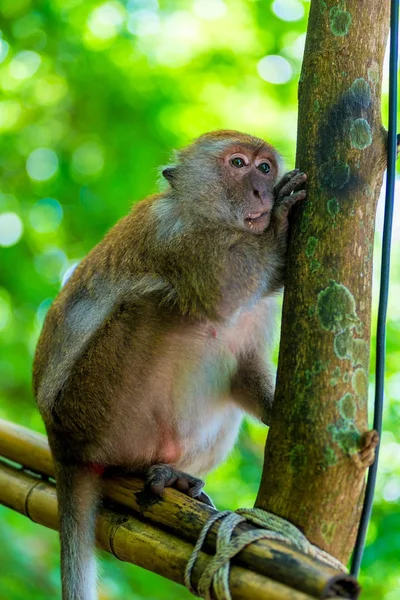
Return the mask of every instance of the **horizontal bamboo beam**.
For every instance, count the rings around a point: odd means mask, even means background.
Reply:
[[[97,541],[99,547],[116,556],[120,560],[133,563],[183,585],[183,574],[188,560],[193,550],[193,546],[171,534],[123,513],[107,509],[100,509],[96,532]],[[33,521],[53,529],[58,529],[57,501],[55,485],[0,461],[0,503],[27,516]],[[238,566],[232,566],[230,574],[230,588],[233,600],[312,600],[311,596]],[[202,551],[192,574],[192,581],[196,586],[204,568],[212,558]]]
[[[356,599],[360,588],[353,578],[337,571],[281,543],[270,540],[261,540],[250,545],[237,556],[233,563],[261,575],[290,586],[314,598],[331,598],[337,595],[343,598]],[[180,538],[194,544],[202,528],[214,510],[172,489],[168,489],[160,500],[156,501],[143,490],[143,481],[132,477],[105,478],[104,494],[106,506],[107,500],[140,514],[140,518],[153,522],[158,527],[164,527]],[[46,437],[18,425],[0,419],[0,455],[36,472],[49,476],[55,473]],[[215,552],[215,541],[219,523],[212,527],[203,549],[211,553]],[[236,527],[239,532],[255,528],[251,525],[243,524]]]

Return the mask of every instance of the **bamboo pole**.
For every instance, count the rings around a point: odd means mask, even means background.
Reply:
[[[96,534],[98,547],[116,556],[120,560],[133,563],[183,585],[184,570],[193,549],[191,544],[150,524],[140,521],[132,516],[115,510],[101,509],[98,518]],[[32,521],[56,530],[58,525],[56,490],[54,484],[4,463],[0,462],[0,503],[29,517]],[[230,573],[230,588],[233,600],[312,600],[311,596],[238,566],[232,566]],[[212,558],[202,551],[192,574],[192,582],[197,585],[202,572]]]
[[[281,543],[270,540],[259,540],[246,548],[235,558],[234,563],[297,589],[316,598],[329,598],[336,594],[349,598],[357,598],[359,590],[358,585],[353,578],[337,571]],[[136,513],[158,526],[168,528],[173,534],[194,544],[203,526],[212,514],[214,510],[172,489],[167,489],[163,497],[156,502],[144,492],[142,480],[130,477],[105,478],[104,485],[105,504],[109,501]],[[0,419],[0,455],[38,473],[48,476],[54,475],[54,468],[46,437],[21,426]],[[204,547],[210,553],[215,553],[215,544],[219,523],[212,527]],[[255,527],[243,523],[237,527],[239,533]]]

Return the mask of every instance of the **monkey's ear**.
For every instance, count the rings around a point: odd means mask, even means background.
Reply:
[[[163,177],[169,181],[171,184],[173,180],[175,175],[176,168],[174,167],[168,167],[164,169],[163,169],[162,173]]]

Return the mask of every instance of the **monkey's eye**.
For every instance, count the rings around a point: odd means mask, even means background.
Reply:
[[[231,159],[231,165],[237,168],[241,168],[245,166],[246,163],[245,162],[242,158],[238,157],[235,157]]]
[[[263,173],[265,174],[269,173],[271,169],[270,165],[266,162],[263,162],[259,164],[257,168]]]

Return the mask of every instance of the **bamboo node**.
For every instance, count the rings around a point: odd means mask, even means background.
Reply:
[[[270,539],[289,544],[301,552],[343,572],[347,572],[346,568],[339,560],[312,544],[297,527],[285,519],[257,508],[243,508],[234,512],[228,511],[222,511],[211,516],[204,526],[195,545],[185,569],[184,580],[186,586],[191,593],[207,600],[232,600],[229,584],[230,560],[250,544],[261,539]],[[222,521],[217,533],[215,554],[205,567],[198,581],[197,589],[193,588],[191,578],[193,569],[208,533],[214,523],[218,520]],[[248,521],[259,528],[233,536],[236,526],[244,521]]]
[[[31,496],[33,492],[40,483],[42,483],[42,479],[40,478],[31,485],[26,495],[24,503],[24,513],[30,520],[34,522],[30,514],[29,507],[29,502],[31,498]]]

